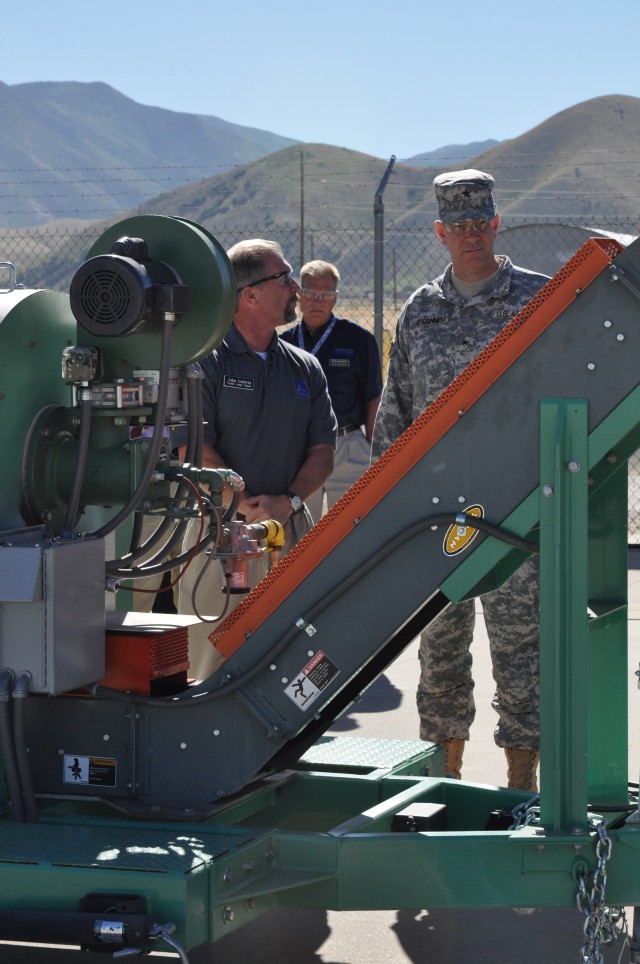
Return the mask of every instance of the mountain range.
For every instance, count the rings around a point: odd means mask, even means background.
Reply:
[[[533,218],[545,217],[601,221],[614,216],[636,221],[640,216],[640,98],[612,95],[583,102],[558,114],[519,137],[499,143],[461,164],[427,168],[404,163],[394,165],[383,195],[385,216],[398,225],[433,219],[437,212],[432,186],[433,176],[452,167],[475,167],[492,173],[496,181],[495,196],[502,215]],[[195,220],[214,230],[229,226],[264,224],[265,228],[299,223],[303,216],[307,227],[341,224],[370,224],[374,198],[388,162],[342,148],[307,144],[289,147],[215,177],[168,192],[138,206],[139,213],[175,214]]]
[[[44,82],[10,85],[0,82],[0,173],[4,189],[0,194],[0,225],[22,226],[50,221],[52,209],[58,218],[75,217],[103,218],[165,191],[168,185],[186,184],[230,169],[297,142],[277,134],[233,124],[216,117],[182,113],[136,103],[105,83]]]
[[[134,104],[104,85],[44,85],[50,95],[62,88],[77,98],[75,114],[68,108],[68,135],[77,168],[91,163],[82,159],[82,145],[96,125],[95,117],[82,126],[86,92],[76,88],[96,88],[106,113],[122,104],[128,121],[120,142],[124,145],[135,121],[141,129],[129,146],[122,172],[142,170],[136,150],[143,144],[146,165],[156,176],[166,158],[164,144],[179,137],[168,136],[174,122],[190,132],[205,130],[209,144],[214,130],[230,134],[224,171],[181,185],[176,171],[169,179],[171,189],[142,200],[124,205],[103,181],[98,199],[113,213],[109,219],[49,221],[45,234],[37,225],[45,220],[45,210],[30,213],[32,227],[16,231],[21,244],[27,239],[38,253],[29,264],[29,284],[62,286],[73,263],[77,264],[77,252],[66,252],[71,228],[86,226],[96,238],[108,223],[135,214],[171,215],[199,222],[226,246],[242,236],[293,237],[323,231],[322,257],[345,264],[347,239],[351,264],[370,262],[374,201],[389,161],[327,144],[278,143],[277,136],[234,127],[214,118],[197,118]],[[433,177],[447,168],[475,167],[492,173],[496,179],[495,196],[505,223],[550,219],[637,234],[640,220],[640,99],[623,95],[609,95],[586,101],[559,113],[519,137],[501,142],[482,142],[482,152],[452,165],[450,152],[441,154],[442,166],[431,166],[436,154],[452,150],[453,146],[426,153],[430,165],[395,162],[383,193],[386,234],[406,235],[401,244],[415,246],[415,232],[431,225],[437,214],[432,186]],[[111,115],[109,164],[113,176],[120,172],[116,160],[116,113]],[[248,160],[231,162],[231,151],[241,149],[258,155]],[[77,189],[89,195],[93,187],[86,178]],[[59,155],[54,155],[55,172],[64,173]],[[0,85],[0,118],[7,87]],[[0,170],[9,162],[0,148]],[[56,142],[60,146],[66,141],[59,127]],[[0,224],[16,224],[4,217],[0,205]],[[28,147],[21,141],[22,159],[24,164]],[[4,231],[7,247],[11,249],[10,232]],[[147,110],[154,123],[146,126]],[[184,166],[179,175],[195,169]]]
[[[181,113],[140,105],[103,83],[48,82],[8,85],[0,82],[0,174],[4,182],[0,197],[0,227],[23,227],[61,219],[100,220],[134,210],[174,213],[176,207],[211,227],[211,220],[273,224],[304,219],[310,224],[333,221],[361,223],[370,219],[373,198],[388,163],[384,160],[330,145],[303,144],[277,134],[236,125],[215,117]],[[597,217],[610,214],[640,216],[639,166],[640,154],[640,99],[623,95],[609,95],[582,102],[555,115],[517,138],[500,142],[493,140],[441,147],[395,164],[384,195],[385,206],[399,220],[432,215],[435,211],[431,182],[441,170],[471,166],[490,171],[496,177],[496,193],[502,213],[520,216]]]

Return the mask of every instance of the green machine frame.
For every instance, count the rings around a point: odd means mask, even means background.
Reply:
[[[623,387],[605,416],[593,425],[586,397],[539,399],[538,477],[532,479],[529,494],[500,520],[500,528],[540,542],[541,790],[539,800],[524,792],[445,779],[442,749],[428,743],[321,737],[287,767],[262,774],[221,799],[206,818],[184,806],[178,817],[148,801],[143,820],[118,807],[118,801],[42,792],[37,823],[12,822],[6,794],[0,805],[0,937],[33,942],[36,932],[50,943],[71,943],[86,915],[99,915],[102,948],[134,946],[146,951],[163,939],[182,951],[218,939],[276,906],[348,910],[430,907],[530,907],[574,905],[578,894],[589,891],[606,864],[606,905],[640,907],[640,815],[628,787],[627,632],[627,460],[640,445],[640,387]],[[86,728],[119,725],[114,741],[147,725],[136,720],[136,705],[65,696],[29,700],[28,726],[51,744],[65,729],[76,699]],[[506,578],[526,552],[493,538],[485,538],[441,580],[438,590],[452,603],[487,590],[487,579]],[[403,811],[425,816],[418,832],[402,832],[397,815]],[[639,293],[628,284],[629,302],[627,324],[635,323]],[[369,537],[366,517],[354,532],[354,539]]]

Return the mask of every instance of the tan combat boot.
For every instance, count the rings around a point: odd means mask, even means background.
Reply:
[[[539,751],[531,749],[521,749],[506,747],[505,752],[508,764],[508,780],[507,787],[521,789],[536,793],[538,792],[536,773],[539,760]]]
[[[464,752],[465,740],[458,738],[451,738],[445,741],[436,741],[445,749],[445,776],[449,778],[461,779],[461,771],[463,752]]]

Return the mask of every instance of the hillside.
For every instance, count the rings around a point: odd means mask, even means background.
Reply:
[[[583,102],[554,116],[518,138],[505,141],[460,164],[440,167],[421,167],[396,163],[383,196],[386,219],[402,223],[433,219],[437,214],[431,181],[440,171],[472,166],[492,173],[496,179],[495,195],[502,214],[520,217],[593,218],[600,220],[618,214],[631,219],[640,217],[640,98],[612,95]],[[266,227],[300,222],[301,203],[304,198],[304,221],[310,227],[326,224],[370,224],[374,197],[386,166],[385,161],[345,149],[321,145],[299,145],[285,149],[237,169],[157,197],[139,206],[140,213],[174,213],[200,221],[212,230],[216,227],[262,224]]]
[[[474,166],[489,170],[495,177],[502,213],[522,216],[587,217],[599,218],[614,215],[636,218],[640,217],[640,99],[622,95],[611,95],[585,101],[555,115],[517,139],[504,142],[474,159]]]
[[[387,165],[386,161],[343,148],[320,144],[307,144],[287,148],[231,171],[162,195],[140,205],[135,213],[170,214],[195,220],[214,231],[228,226],[235,229],[240,225],[263,225],[265,230],[280,226],[299,225],[302,213],[307,228],[322,227],[337,223],[356,226],[370,224],[375,193]],[[393,175],[401,177],[401,184],[396,185],[394,205],[404,210],[413,204],[412,193],[420,192],[425,182],[425,172],[405,165],[396,165]]]
[[[47,82],[10,85],[0,82],[0,170],[3,182],[0,194],[0,226],[36,225],[57,217],[104,218],[135,206],[143,200],[165,191],[168,185],[182,185],[232,168],[297,142],[293,139],[238,125],[210,116],[180,113],[136,103],[104,83]]]
[[[488,139],[480,142],[472,142],[463,145],[457,144],[448,145],[429,151],[420,153],[407,158],[403,162],[413,166],[440,167],[444,164],[454,166],[459,165],[498,145],[498,141],[494,139]]]
[[[118,219],[133,214],[161,214],[182,217],[205,225],[225,247],[242,237],[261,235],[280,239],[294,265],[303,257],[320,257],[338,262],[347,279],[369,279],[372,264],[373,202],[388,162],[346,149],[317,144],[290,146],[210,178],[160,194],[118,215]],[[555,116],[520,137],[498,145],[457,167],[477,167],[493,173],[496,179],[495,195],[506,225],[545,218],[637,234],[640,221],[640,185],[637,174],[640,163],[640,99],[613,95],[585,102]],[[417,167],[396,162],[383,195],[387,251],[393,258],[394,283],[403,291],[428,250],[433,261],[434,237],[431,223],[437,214],[431,181],[442,168]],[[69,249],[69,237],[36,236],[31,228],[28,245],[37,245],[38,256],[29,259],[27,284],[63,286],[73,265],[78,265],[78,252]],[[97,237],[104,225],[94,221],[92,236]],[[365,292],[370,289],[370,280],[359,282]]]

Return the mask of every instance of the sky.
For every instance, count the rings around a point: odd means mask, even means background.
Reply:
[[[257,0],[158,0],[154,3],[112,0],[108,3],[31,0],[11,7],[4,24],[0,80],[10,85],[41,81],[103,81],[136,102],[181,112],[213,115],[236,124],[258,128],[309,143],[327,143],[384,158],[404,159],[448,145],[517,137],[561,111],[583,101],[610,93],[640,97],[637,45],[640,32],[640,3],[623,0],[612,8],[598,0],[585,0],[578,5],[558,0],[473,2],[469,0],[393,0],[304,0],[268,2]]]

